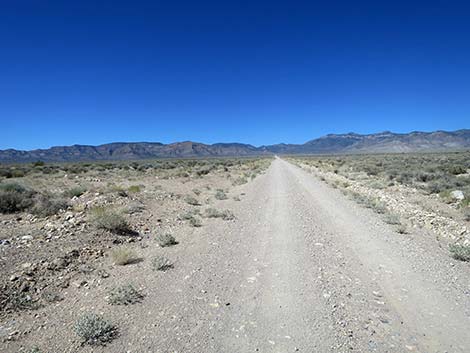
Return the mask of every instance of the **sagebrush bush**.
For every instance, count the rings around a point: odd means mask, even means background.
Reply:
[[[458,260],[463,261],[470,261],[470,246],[468,245],[453,244],[449,246],[449,249],[452,255],[452,257]]]
[[[226,194],[222,189],[218,189],[216,192],[215,197],[216,199],[221,200],[226,200],[228,198]]]
[[[178,243],[174,237],[171,234],[167,233],[161,233],[156,236],[156,239],[158,243],[161,247],[166,247],[178,244]]]
[[[113,210],[107,209],[103,207],[96,207],[91,210],[92,221],[97,228],[107,230],[114,233],[121,234],[127,234],[131,232],[130,225],[124,217]]]
[[[75,333],[82,338],[85,343],[92,345],[102,345],[110,341],[116,337],[117,333],[117,328],[112,324],[101,317],[92,313],[82,315],[77,321],[74,326]]]
[[[217,209],[213,208],[208,208],[206,211],[206,217],[211,218],[221,218],[224,220],[233,220],[235,217],[233,213],[229,210],[218,211]]]
[[[63,195],[66,197],[72,198],[75,197],[79,197],[84,194],[87,190],[87,188],[85,187],[77,186],[79,187],[74,187],[65,191],[64,191]]]
[[[196,206],[200,206],[200,202],[194,197],[190,195],[187,195],[185,199],[186,203],[188,203],[190,205]]]
[[[129,285],[123,285],[112,289],[109,293],[108,302],[113,305],[128,305],[137,303],[142,301],[144,296],[136,289],[132,285],[128,284]]]
[[[141,191],[141,186],[137,185],[133,185],[131,186],[126,190],[130,193],[137,193]]]
[[[34,203],[33,197],[36,193],[32,190],[27,189],[21,185],[16,183],[8,183],[6,184],[0,184],[0,213],[13,213],[23,211],[31,207]]]
[[[111,250],[110,254],[114,264],[119,265],[124,265],[131,264],[137,261],[139,259],[138,258],[134,250],[130,248],[123,246],[122,247],[116,248],[112,250]]]
[[[193,217],[189,219],[189,222],[192,227],[200,227],[202,226],[202,222],[199,218],[195,217]]]
[[[152,261],[152,268],[156,271],[166,271],[170,269],[174,268],[174,264],[170,260],[165,257],[161,256],[156,256]]]
[[[50,216],[56,214],[61,210],[67,209],[69,205],[65,199],[59,198],[53,198],[48,195],[40,195],[35,198],[34,205],[31,210],[32,213],[42,217]]]

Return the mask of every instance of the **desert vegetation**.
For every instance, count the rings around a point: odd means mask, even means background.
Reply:
[[[400,233],[406,233],[409,226],[427,229],[437,233],[438,238],[449,243],[451,257],[465,261],[467,247],[470,241],[467,237],[470,218],[470,152],[449,153],[366,155],[300,157],[292,157],[290,160],[302,168],[315,174],[318,178],[339,189],[356,202],[383,215],[383,220]]]
[[[0,318],[2,322],[40,309],[47,316],[55,316],[58,310],[79,310],[72,302],[86,302],[85,290],[95,296],[93,306],[84,304],[80,307],[88,314],[77,311],[68,316],[66,339],[77,345],[73,350],[78,350],[82,344],[104,345],[119,337],[118,332],[121,318],[111,315],[106,308],[121,307],[125,310],[131,305],[146,301],[141,283],[135,283],[129,273],[138,268],[162,277],[162,281],[178,268],[173,254],[208,223],[214,218],[234,220],[234,215],[228,208],[215,205],[239,196],[231,191],[252,180],[245,175],[258,176],[270,165],[271,160],[253,158],[233,159],[180,160],[80,163],[37,163],[0,166],[0,249],[2,256],[0,278]],[[13,331],[5,339],[9,351],[18,351],[47,352],[49,347],[40,342],[32,346],[27,334],[23,338]],[[40,324],[33,320],[18,320],[24,329],[35,331]],[[113,282],[114,276],[127,276],[129,281],[118,284]]]

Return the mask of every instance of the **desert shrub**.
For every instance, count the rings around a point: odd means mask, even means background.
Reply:
[[[458,165],[453,165],[448,167],[448,172],[453,175],[458,175],[466,173],[466,168],[464,166]]]
[[[166,233],[162,233],[157,235],[156,239],[158,243],[161,247],[166,247],[178,244],[178,243],[174,237],[170,234]]]
[[[453,244],[449,246],[449,249],[451,253],[453,258],[462,261],[470,261],[470,246],[468,245]]]
[[[133,185],[131,186],[126,190],[130,193],[137,193],[141,191],[141,186],[137,185]]]
[[[399,224],[396,229],[396,231],[400,234],[405,234],[407,233],[407,229],[406,225],[403,224]]]
[[[213,208],[208,208],[206,211],[205,216],[209,218],[221,218],[224,220],[233,220],[235,217],[233,213],[229,210],[218,211],[217,209]]]
[[[195,195],[199,196],[201,193],[201,191],[200,190],[195,188],[195,189],[192,190]]]
[[[136,289],[132,285],[128,284],[129,285],[123,285],[112,289],[109,293],[108,302],[113,305],[128,305],[137,303],[141,301],[144,296]]]
[[[74,326],[75,333],[84,340],[84,342],[91,345],[95,345],[104,344],[110,341],[115,338],[117,334],[117,330],[115,326],[101,317],[95,314],[89,313],[82,316],[77,320]]]
[[[389,224],[393,225],[397,225],[401,224],[400,218],[397,215],[393,214],[388,214],[384,217],[384,221]]]
[[[222,189],[218,189],[216,192],[215,197],[216,199],[221,200],[226,200],[228,198],[226,194]]]
[[[200,227],[202,226],[202,222],[199,218],[195,217],[191,217],[193,218],[189,219],[189,222],[192,227]]]
[[[66,197],[72,198],[75,197],[79,197],[84,194],[87,190],[85,187],[78,186],[65,191],[64,191],[63,195]]]
[[[235,179],[232,184],[235,186],[246,184],[249,181],[244,177],[239,177]]]
[[[463,211],[463,217],[465,221],[469,222],[470,220],[470,208],[466,207],[465,208]]]
[[[65,210],[69,206],[68,202],[64,199],[60,198],[52,198],[48,195],[39,195],[36,199],[33,207],[31,210],[32,213],[37,215],[41,217],[47,217],[56,214],[61,210]]]
[[[166,271],[170,269],[174,268],[174,264],[168,259],[162,256],[156,256],[152,261],[152,266],[153,270],[158,271]]]
[[[110,254],[114,264],[119,265],[125,265],[135,263],[138,259],[137,255],[136,255],[135,251],[130,248],[126,247],[122,247],[116,248],[112,250],[111,250]]]
[[[29,349],[25,351],[23,352],[25,353],[42,353],[42,351],[37,347],[33,347]]]
[[[13,183],[8,183],[6,184],[0,184],[0,213],[13,213],[23,211],[32,206],[34,202],[33,198],[35,194],[35,192],[26,188],[19,184]]]
[[[200,204],[198,200],[194,197],[190,195],[189,195],[185,197],[185,201],[190,205],[196,206],[200,206]]]
[[[91,210],[92,220],[93,223],[97,228],[107,230],[114,233],[121,234],[127,234],[131,232],[129,223],[119,214],[112,210],[107,209],[104,207],[96,207]]]

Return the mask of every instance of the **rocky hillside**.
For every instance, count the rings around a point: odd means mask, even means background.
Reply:
[[[56,147],[26,151],[22,151],[11,149],[0,151],[0,163],[43,161],[55,161],[59,162],[70,161],[121,160],[156,158],[214,157],[237,156],[248,156],[278,154],[324,154],[347,153],[382,153],[389,152],[396,153],[449,151],[470,149],[470,129],[451,132],[442,131],[428,132],[414,132],[403,134],[388,132],[364,135],[354,133],[342,134],[331,134],[309,141],[304,144],[280,144],[257,147],[251,145],[238,143],[219,143],[211,145],[187,141],[168,144],[143,142],[135,143],[113,143],[96,146],[77,145]]]

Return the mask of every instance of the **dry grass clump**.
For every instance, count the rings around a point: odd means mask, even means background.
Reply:
[[[449,249],[451,253],[453,258],[462,261],[470,261],[470,246],[468,245],[453,244],[449,246]]]
[[[152,266],[153,270],[158,271],[163,271],[163,272],[168,270],[174,268],[174,264],[170,260],[165,257],[161,256],[156,256],[152,261]]]
[[[144,297],[142,293],[133,287],[133,286],[129,284],[127,285],[123,285],[112,289],[109,293],[108,302],[113,305],[128,305],[137,303],[142,301]]]
[[[156,236],[156,239],[158,243],[161,247],[166,247],[178,244],[178,243],[174,237],[171,234],[167,233],[161,233]]]
[[[102,317],[92,313],[88,313],[80,317],[76,322],[74,326],[74,330],[77,335],[83,339],[84,343],[92,345],[103,345],[108,342],[109,342],[117,336],[117,329],[114,325],[102,318]]]
[[[115,211],[108,209],[104,207],[96,207],[91,210],[91,219],[93,223],[98,229],[102,229],[118,234],[127,234],[131,232],[130,226],[126,219]]]
[[[138,261],[138,258],[134,250],[130,248],[123,246],[122,247],[116,248],[112,250],[111,250],[110,254],[114,264],[117,265],[125,265],[134,263]]]

